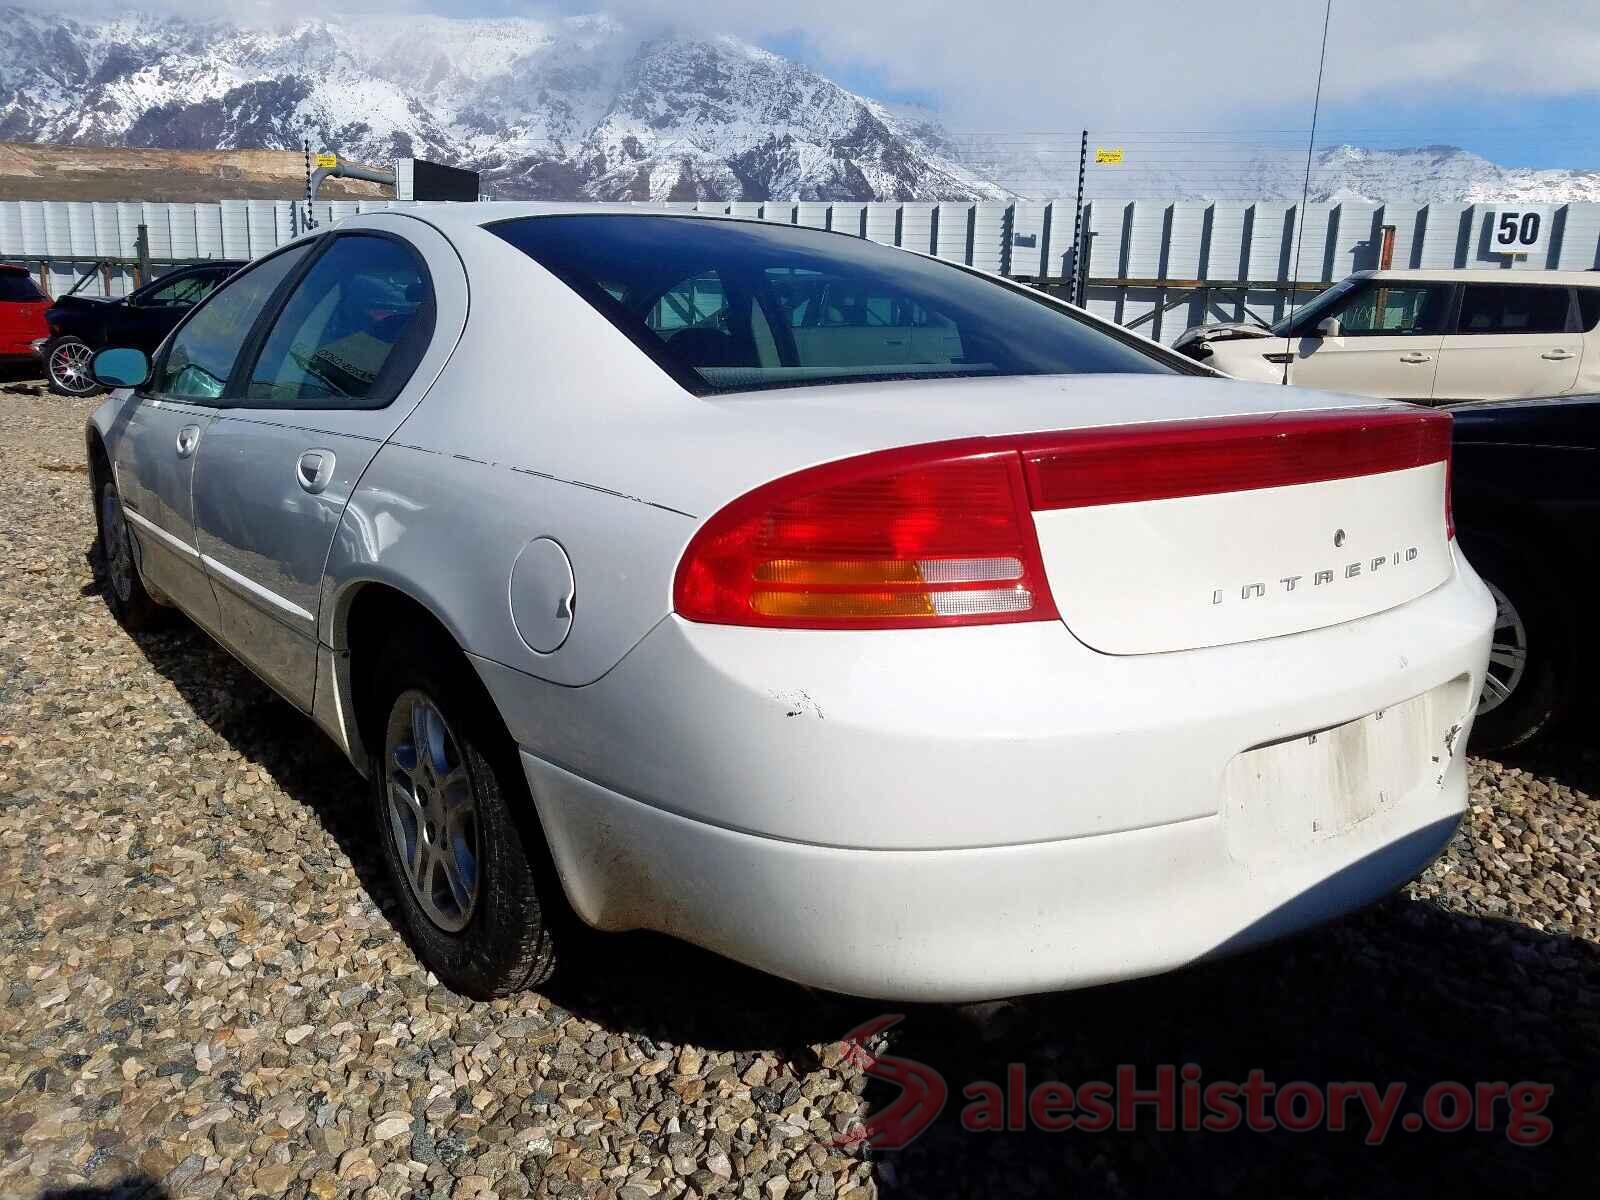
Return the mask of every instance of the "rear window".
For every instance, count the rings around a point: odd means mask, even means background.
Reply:
[[[1567,332],[1570,300],[1569,288],[1555,286],[1503,285],[1495,284],[1469,284],[1464,287],[1458,328],[1459,333],[1501,333],[1540,334]]]
[[[701,394],[887,379],[1113,373],[1174,373],[1176,368],[1042,300],[943,263],[843,235],[754,222],[626,215],[576,215],[520,218],[495,223],[489,229],[554,273],[691,391]]]
[[[37,301],[46,299],[29,274],[18,271],[0,271],[0,301]]]

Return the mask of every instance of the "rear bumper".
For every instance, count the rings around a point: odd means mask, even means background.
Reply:
[[[842,991],[896,999],[963,1000],[1079,986],[1156,972],[1284,934],[1381,896],[1421,869],[1447,840],[1466,803],[1463,748],[1487,654],[1494,604],[1464,562],[1446,584],[1407,605],[1335,628],[1208,650],[1119,657],[1090,652],[1055,623],[867,635],[752,631],[665,621],[604,678],[586,688],[559,688],[480,659],[477,664],[523,750],[530,786],[568,895],[580,916],[602,929],[651,928],[683,937],[781,976]],[[1341,790],[1342,759],[1292,801],[1265,802],[1240,775],[1241,754],[1392,709],[1426,696],[1405,769],[1348,798]]]
[[[1441,783],[1409,797],[1338,838],[1274,864],[1243,862],[1232,855],[1222,815],[1121,833],[1030,845],[937,851],[872,851],[800,844],[746,834],[685,818],[626,798],[526,755],[525,764],[569,899],[584,919],[601,928],[649,928],[672,934],[778,976],[844,993],[896,1000],[960,1002],[1079,987],[1154,974],[1283,936],[1383,897],[1414,876],[1440,852],[1459,823],[1467,799],[1464,760],[1458,752]]]

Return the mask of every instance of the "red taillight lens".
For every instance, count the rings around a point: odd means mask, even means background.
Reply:
[[[807,470],[756,490],[718,513],[692,540],[676,572],[675,609],[687,619],[728,624],[799,628],[901,628],[1055,619],[1034,532],[1018,455],[1010,447],[964,454],[926,447],[868,456]]]
[[[1452,417],[1448,413],[1426,410],[1374,409],[1192,420],[1058,433],[1020,439],[1033,507],[1042,510],[1172,498],[1296,485],[1407,469],[1450,459]]]
[[[759,488],[719,511],[692,539],[677,569],[674,608],[684,618],[703,622],[793,628],[904,628],[1057,619],[1034,529],[1032,511],[1158,500],[1296,485],[1409,469],[1442,461],[1446,464],[1445,521],[1448,537],[1454,534],[1448,485],[1452,420],[1447,412],[1378,408],[1157,423],[935,444],[877,453],[805,470]]]

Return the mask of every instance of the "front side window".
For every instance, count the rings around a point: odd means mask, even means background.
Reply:
[[[425,349],[433,327],[432,293],[421,261],[411,249],[395,239],[369,235],[339,235],[298,283],[273,323],[245,383],[242,403],[254,407],[301,408],[377,408],[393,400],[410,376]]]
[[[299,245],[267,259],[233,277],[181,326],[154,367],[148,390],[159,396],[209,402],[221,397],[242,346],[275,291],[309,252],[310,245]]]
[[[1438,334],[1444,332],[1450,300],[1450,286],[1432,284],[1416,285],[1369,281],[1364,287],[1354,290],[1344,303],[1325,315],[1339,318],[1341,336],[1388,336]]]
[[[701,394],[887,379],[1108,373],[1173,373],[1180,368],[1043,300],[945,263],[842,235],[754,222],[658,216],[564,215],[509,219],[488,228],[555,274],[689,390]]]
[[[1464,289],[1457,331],[1464,334],[1490,333],[1503,334],[1552,334],[1567,332],[1570,303],[1570,292],[1566,287],[1487,284],[1467,284]]]

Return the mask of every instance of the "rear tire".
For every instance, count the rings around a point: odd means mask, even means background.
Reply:
[[[131,631],[149,630],[163,622],[169,611],[153,599],[141,579],[132,537],[115,483],[108,480],[101,485],[96,504],[98,544],[104,577],[102,593],[111,612],[123,626]]]
[[[104,390],[88,371],[93,357],[93,350],[84,340],[71,335],[64,335],[48,340],[43,350],[43,360],[49,388],[54,394],[77,398],[92,396]]]
[[[1559,721],[1572,698],[1577,640],[1571,609],[1557,579],[1536,554],[1515,550],[1495,536],[1462,531],[1461,539],[1465,555],[1495,595],[1498,610],[1488,677],[1481,696],[1471,739],[1472,748],[1478,752],[1511,750],[1529,743]]]
[[[477,679],[457,649],[438,637],[397,636],[381,653],[382,673],[373,694],[382,723],[372,723],[372,810],[387,867],[413,945],[424,965],[452,990],[479,1000],[503,996],[543,983],[554,972],[562,896],[531,801],[515,747]]]

